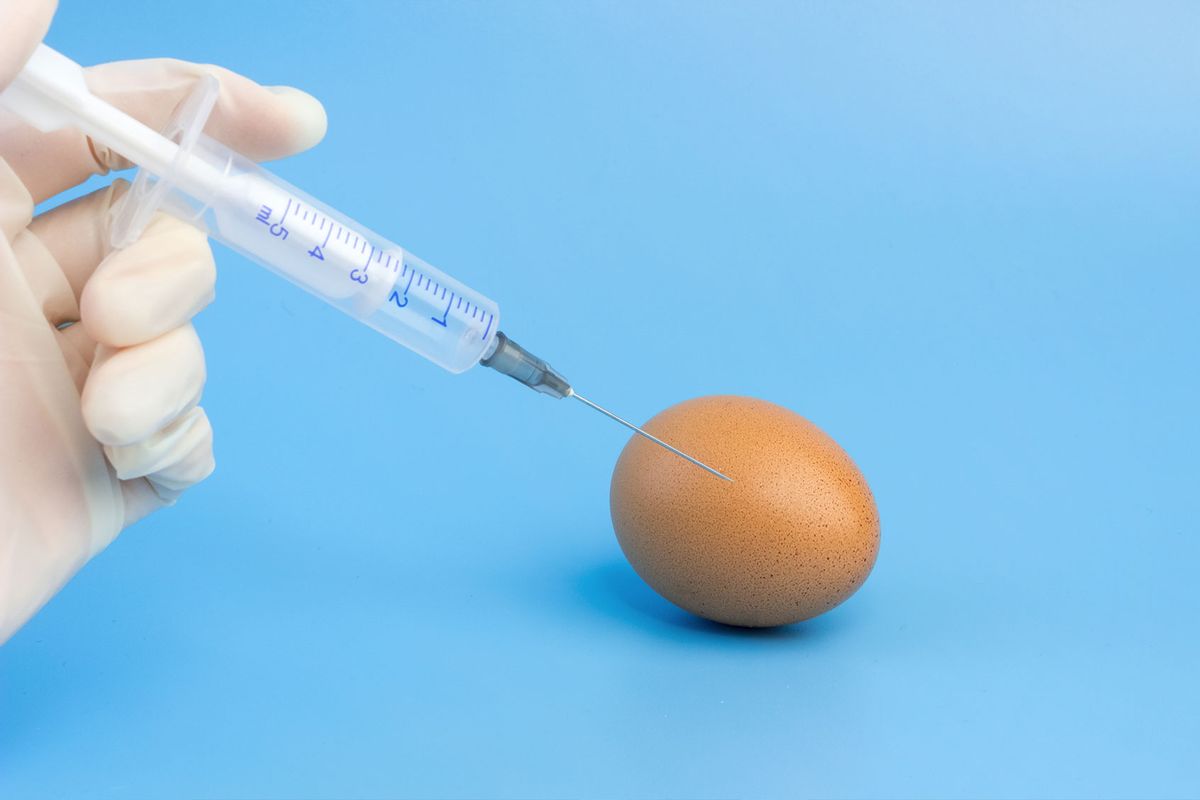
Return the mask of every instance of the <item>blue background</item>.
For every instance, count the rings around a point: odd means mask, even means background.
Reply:
[[[660,599],[624,563],[610,527],[606,485],[624,433],[579,405],[541,398],[483,369],[452,377],[223,249],[218,301],[198,319],[211,370],[205,403],[216,429],[219,470],[174,507],[129,530],[0,652],[0,796],[483,797],[1197,796],[1200,731],[1197,430],[1200,257],[1200,7],[1195,4],[510,4],[65,2],[47,41],[84,63],[158,55],[221,63],[266,83],[294,83],[324,99],[331,119],[327,142],[276,171],[501,302],[506,330],[560,367],[595,399],[640,420],[681,399],[711,393],[753,394],[795,408],[837,438],[867,474],[882,513],[884,545],[874,574],[857,596],[824,617],[783,630],[747,633],[699,622]]]

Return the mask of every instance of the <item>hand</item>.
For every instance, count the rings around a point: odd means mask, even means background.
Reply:
[[[156,216],[137,243],[117,252],[108,245],[109,209],[126,188],[123,181],[32,218],[34,205],[95,175],[131,165],[73,129],[41,134],[0,110],[0,644],[125,527],[175,499],[213,470],[212,432],[199,400],[205,377],[204,355],[190,319],[214,298],[214,261],[203,234],[170,217]],[[279,158],[314,146],[325,133],[325,112],[315,99],[293,88],[260,86],[226,70],[169,59],[104,64],[86,71],[91,90],[155,129],[162,127],[202,74],[217,76],[222,91],[205,132],[258,161]],[[45,34],[55,9],[52,0],[0,0],[0,91],[9,84]]]

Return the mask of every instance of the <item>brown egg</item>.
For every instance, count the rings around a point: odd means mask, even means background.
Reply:
[[[661,595],[690,612],[725,624],[755,627],[783,625],[814,617],[845,601],[866,580],[878,553],[880,530],[876,507],[867,483],[851,459],[832,438],[795,412],[762,400],[736,396],[709,396],[686,401],[664,410],[645,425],[646,430],[731,477],[733,483],[722,481],[641,437],[633,436],[619,457],[612,479],[610,501],[614,528],[623,551],[638,574]]]

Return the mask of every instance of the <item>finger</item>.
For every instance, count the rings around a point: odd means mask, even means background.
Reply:
[[[99,346],[81,397],[83,417],[90,432],[101,444],[118,446],[134,444],[152,436],[198,403],[205,379],[205,366],[201,343],[189,323],[154,340],[123,349]]]
[[[327,123],[323,106],[312,96],[296,88],[285,86],[264,86],[222,67],[169,59],[149,59],[102,64],[87,69],[87,82],[92,91],[157,131],[165,126],[175,109],[204,75],[213,75],[220,83],[220,94],[205,127],[205,133],[254,161],[272,160],[309,149],[323,139]],[[108,163],[111,169],[127,168],[129,162],[111,155]],[[98,148],[98,160],[105,161]]]
[[[312,147],[325,135],[326,119],[323,107],[314,97],[292,87],[265,87],[224,68],[169,59],[114,62],[87,69],[87,82],[94,93],[155,130],[162,128],[202,75],[211,74],[220,82],[220,95],[204,131],[254,161],[280,158]],[[127,167],[128,162],[72,128],[43,135],[30,126],[10,121],[0,125],[0,148],[24,182],[37,203],[79,183],[91,175]]]
[[[202,409],[196,408],[173,426],[177,429],[163,434],[164,450],[161,458],[156,459],[150,454],[136,471],[130,463],[124,465],[127,474],[144,469],[149,470],[145,476],[126,479],[121,482],[125,513],[124,526],[129,526],[161,507],[172,505],[185,490],[205,479],[216,468],[212,453],[212,429]],[[130,456],[112,447],[105,447],[106,453],[114,465]]]
[[[128,190],[128,182],[117,180],[108,186],[58,206],[35,217],[27,228],[41,243],[57,265],[69,284],[71,294],[77,303],[86,283],[102,260],[111,252],[108,233],[111,207]]]
[[[84,287],[79,305],[81,321],[95,341],[115,347],[127,347],[152,340],[184,325],[214,299],[216,270],[212,252],[203,233],[172,217],[157,215],[138,240],[127,248],[111,252],[100,264]]]
[[[36,217],[29,227],[30,237],[19,236],[13,247],[21,251],[19,259],[50,323],[56,325],[83,319],[94,340],[121,347],[147,341],[183,324],[213,300],[216,275],[215,264],[205,235],[169,215],[156,215],[136,243],[118,252],[111,249],[106,231],[112,206],[128,188],[123,180],[57,207]]]
[[[195,407],[159,431],[142,441],[131,445],[105,447],[105,452],[117,475],[122,481],[146,477],[166,501],[211,474],[214,467],[211,426],[203,409]]]
[[[165,499],[159,495],[149,481],[144,478],[138,478],[127,481],[121,481],[121,485],[124,513],[124,523],[123,528],[127,528],[157,510],[174,503],[174,499]]]
[[[0,92],[10,84],[46,34],[57,5],[56,0],[0,0],[0,20],[4,20],[0,32]]]

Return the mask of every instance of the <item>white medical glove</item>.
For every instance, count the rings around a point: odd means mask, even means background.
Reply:
[[[42,134],[0,110],[0,643],[4,642],[86,563],[127,526],[160,507],[172,504],[183,490],[206,477],[213,469],[211,428],[199,402],[205,375],[204,355],[190,319],[214,298],[215,265],[203,234],[167,216],[156,217],[139,240],[124,250],[112,251],[107,239],[110,207],[126,188],[123,181],[32,218],[33,205],[95,175],[130,165],[73,129]],[[313,147],[325,133],[325,114],[317,100],[293,88],[263,87],[223,69],[166,59],[105,64],[86,71],[91,90],[155,129],[162,127],[202,74],[214,74],[222,92],[205,131],[251,158],[266,161]],[[0,0],[0,90],[8,85],[45,34],[55,7],[51,0]]]

